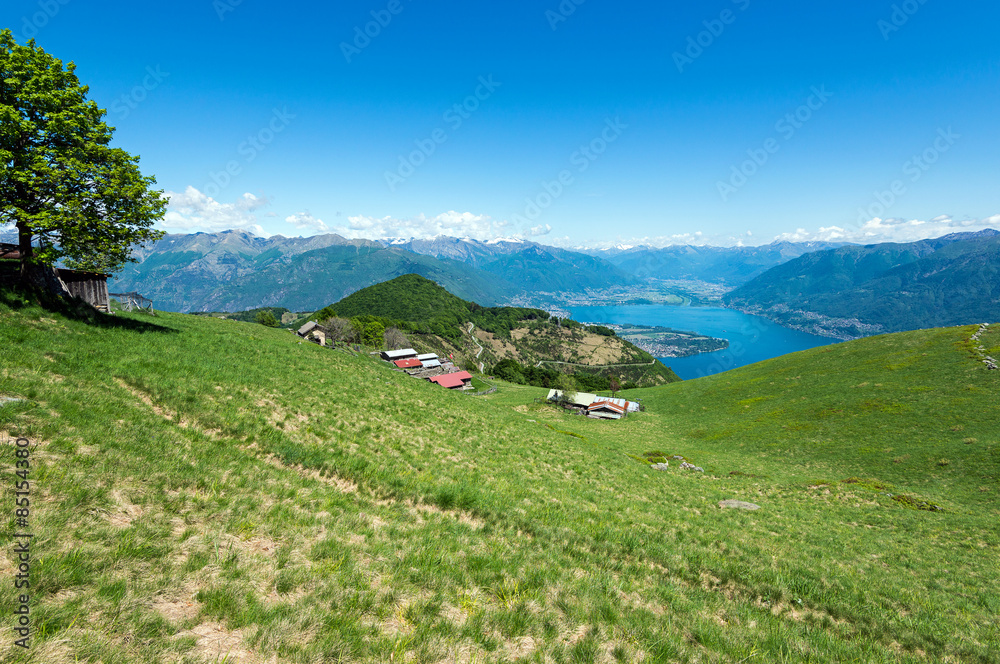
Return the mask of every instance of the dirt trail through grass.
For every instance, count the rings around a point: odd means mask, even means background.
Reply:
[[[472,332],[475,328],[474,323],[470,322],[469,325],[468,332],[473,342],[479,349],[475,357],[478,360],[484,351],[484,347],[482,345]],[[479,369],[480,373],[484,372],[484,362],[479,362]]]

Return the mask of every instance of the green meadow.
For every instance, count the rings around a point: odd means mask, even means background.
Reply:
[[[828,346],[698,380],[625,393],[646,407],[622,422],[588,420],[539,402],[546,390],[500,383],[498,393],[480,397],[450,392],[391,370],[373,357],[320,348],[287,332],[247,323],[177,314],[103,316],[65,307],[54,311],[0,290],[0,395],[23,399],[0,407],[3,549],[0,559],[0,661],[45,663],[362,662],[462,663],[511,662],[828,662],[1000,662],[1000,372],[986,370],[969,340],[976,326],[903,333]],[[14,646],[14,555],[15,438],[30,439],[31,636],[29,649]],[[719,508],[727,498],[756,503],[757,512]],[[1000,347],[1000,326],[982,337],[985,348]],[[681,470],[676,455],[704,468],[704,473]],[[670,464],[665,472],[649,466],[662,458]]]

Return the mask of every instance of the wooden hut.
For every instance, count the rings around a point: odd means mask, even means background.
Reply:
[[[109,312],[109,298],[107,284],[108,274],[80,271],[60,268],[55,270],[56,274],[68,293],[85,301],[101,311]]]
[[[42,267],[44,280],[54,292],[61,295],[66,294],[82,299],[101,311],[109,312],[109,297],[107,285],[108,274],[58,268]],[[19,247],[13,244],[0,243],[0,282],[15,283],[20,277],[20,265],[21,253]]]

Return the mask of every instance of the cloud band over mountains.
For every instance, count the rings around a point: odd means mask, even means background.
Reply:
[[[528,239],[545,237],[548,244],[565,247],[603,248],[620,245],[645,245],[658,247],[684,244],[722,246],[767,244],[774,241],[805,242],[813,241],[870,244],[885,242],[910,242],[960,232],[978,231],[989,228],[1000,229],[1000,214],[981,219],[957,219],[946,214],[927,220],[873,218],[865,223],[823,227],[811,231],[804,227],[772,237],[757,236],[751,230],[740,236],[711,236],[698,232],[660,236],[632,237],[619,234],[614,237],[585,238],[554,234],[550,224],[519,228],[510,221],[494,219],[488,215],[451,211],[432,216],[422,214],[406,219],[360,215],[347,217],[345,223],[330,223],[305,211],[286,216],[282,225],[274,212],[267,212],[262,223],[257,214],[272,203],[267,197],[246,193],[233,203],[220,203],[192,186],[183,192],[167,192],[168,211],[159,226],[171,232],[216,232],[239,228],[266,237],[274,234],[311,235],[332,232],[349,239],[382,239],[386,238],[429,239],[440,236],[463,237],[486,241],[502,238]]]

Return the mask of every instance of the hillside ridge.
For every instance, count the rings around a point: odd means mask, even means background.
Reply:
[[[808,254],[774,268],[722,297],[726,306],[770,318],[782,325],[837,338],[848,339],[880,333],[975,323],[1000,318],[1000,232],[983,232],[974,234],[959,234],[913,243],[889,243],[859,247],[851,246]]]
[[[363,289],[309,317],[318,320],[335,315],[345,318],[373,316],[382,319],[383,325],[399,327],[408,333],[412,345],[452,355],[459,349],[461,363],[467,368],[487,368],[518,381],[548,386],[556,380],[559,373],[571,372],[590,389],[605,389],[612,376],[622,384],[647,386],[680,380],[674,373],[649,354],[602,326],[584,326],[574,321],[554,319],[544,310],[520,307],[483,307],[455,296],[442,286],[419,275],[409,274]],[[548,372],[542,370],[542,364],[550,366]]]

